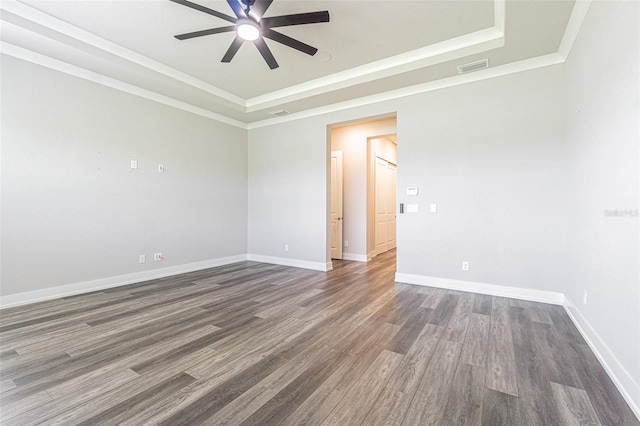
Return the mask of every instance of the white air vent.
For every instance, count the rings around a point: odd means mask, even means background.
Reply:
[[[279,117],[284,116],[289,114],[289,112],[283,109],[278,109],[280,110],[274,110],[269,112],[269,114]]]
[[[479,61],[457,66],[458,74],[462,74],[476,71],[489,68],[489,59],[484,59]]]

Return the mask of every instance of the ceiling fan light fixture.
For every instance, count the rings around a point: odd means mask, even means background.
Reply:
[[[249,41],[253,41],[257,39],[260,35],[260,30],[257,24],[252,21],[247,19],[248,20],[239,20],[237,26],[237,34],[243,39]]]

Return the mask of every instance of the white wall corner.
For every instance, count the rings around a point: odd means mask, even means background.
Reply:
[[[400,273],[396,273],[395,277],[395,281],[403,283],[434,287],[502,297],[559,305],[564,305],[565,301],[565,297],[563,293],[540,290],[522,288],[491,284],[425,276]]]
[[[30,304],[58,298],[81,294],[116,287],[127,285],[170,276],[241,262],[247,260],[247,254],[233,256],[186,264],[111,277],[81,282],[55,287],[14,294],[0,297],[0,308],[6,308]]]
[[[608,346],[588,322],[576,306],[569,298],[565,296],[565,302],[564,306],[565,310],[599,361],[638,419],[640,420],[640,386],[627,371]]]
[[[332,269],[332,262],[315,262],[303,260],[260,255],[252,254],[247,254],[247,260],[252,261],[294,267],[319,271],[326,272]]]

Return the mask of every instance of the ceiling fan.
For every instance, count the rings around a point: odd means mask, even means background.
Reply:
[[[237,34],[221,61],[227,63],[231,61],[244,41],[252,41],[270,68],[274,69],[279,67],[271,51],[265,42],[264,38],[270,39],[312,56],[317,52],[316,48],[274,30],[272,28],[315,23],[329,22],[329,12],[327,11],[292,14],[272,17],[262,17],[274,0],[226,0],[236,16],[234,17],[225,14],[186,0],[169,0],[171,1],[214,16],[232,23],[234,25],[208,29],[176,35],[175,38],[182,40],[209,35],[227,32],[236,31]]]

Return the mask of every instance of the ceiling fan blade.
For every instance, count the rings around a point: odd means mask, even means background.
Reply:
[[[263,38],[259,36],[259,38],[253,41],[256,46],[268,65],[272,70],[279,67],[279,66],[272,53],[266,44]]]
[[[237,0],[227,0],[227,2],[233,11],[237,18],[246,18],[246,15],[240,4]]]
[[[290,47],[312,56],[316,53],[318,49],[304,43],[300,41],[268,28],[264,28],[263,31],[263,37],[265,37]]]
[[[269,28],[316,23],[329,22],[329,11],[323,11],[321,12],[313,12],[278,16],[274,17],[266,17],[261,20],[261,24]]]
[[[227,15],[211,9],[189,1],[187,0],[169,0],[175,3],[183,5],[191,8],[211,15],[230,22],[235,23],[237,19],[233,17]]]
[[[183,40],[198,37],[221,33],[226,32],[233,31],[237,28],[234,26],[226,26],[228,27],[223,27],[204,30],[187,33],[177,35],[173,36],[179,40]]]
[[[269,7],[273,1],[274,0],[256,0],[254,4],[251,8],[251,12],[257,16],[259,18],[261,18]]]
[[[222,59],[221,62],[229,63],[233,58],[241,46],[244,41],[240,36],[236,36],[229,48]]]

